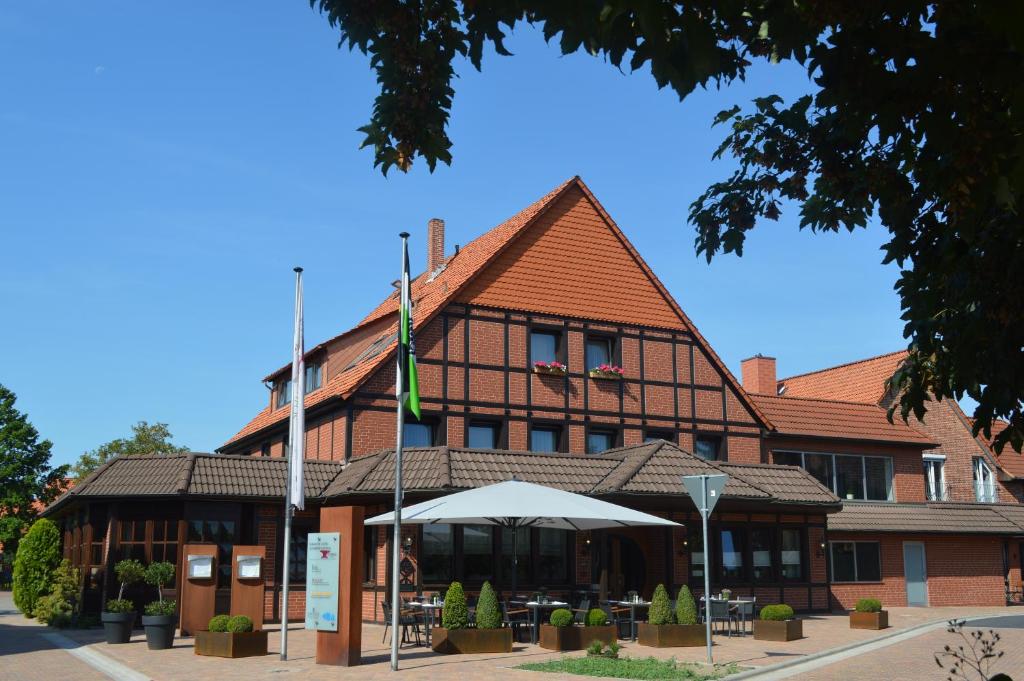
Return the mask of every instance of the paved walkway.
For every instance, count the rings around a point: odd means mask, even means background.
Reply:
[[[232,660],[194,656],[191,638],[177,640],[171,651],[148,651],[141,631],[126,645],[111,646],[102,642],[102,630],[62,632],[73,650],[61,650],[45,636],[53,632],[11,611],[9,594],[0,594],[0,681],[13,681],[120,678],[115,669],[106,676],[73,655],[83,655],[122,664],[136,673],[135,678],[149,678],[161,681],[194,681],[211,677],[223,681],[257,681],[261,679],[314,681],[344,679],[395,679],[389,668],[389,646],[381,642],[383,628],[365,624],[363,634],[363,667],[342,670],[314,664],[314,636],[294,625],[289,634],[290,661],[278,660],[279,629],[271,627],[270,656]],[[958,617],[1021,613],[1008,608],[943,608],[921,609],[897,608],[889,611],[893,628],[884,633],[849,629],[846,616],[811,616],[804,622],[805,639],[787,643],[758,642],[749,637],[715,637],[715,660],[754,668],[774,664],[857,641],[868,641],[911,626]],[[442,656],[423,648],[404,647],[401,654],[402,679],[432,679],[457,677],[458,681],[488,681],[511,677],[524,680],[553,681],[561,676],[512,669],[525,662],[558,658],[558,654],[527,644],[517,644],[513,654]],[[945,679],[930,656],[952,637],[941,629],[872,653],[826,665],[798,678],[816,680],[858,678],[880,679]],[[625,642],[622,653],[636,657],[654,657],[703,662],[704,648],[651,649]],[[1024,669],[1024,629],[1002,629],[1006,669]]]

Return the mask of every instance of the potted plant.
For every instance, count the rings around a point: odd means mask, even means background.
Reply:
[[[150,603],[145,606],[142,621],[145,630],[148,648],[152,650],[158,650],[172,648],[177,622],[175,600],[163,600],[162,589],[174,580],[175,568],[171,562],[162,561],[150,564],[146,569],[144,578],[146,583],[156,587],[159,599]]]
[[[603,363],[591,369],[587,372],[591,378],[599,379],[620,380],[623,376],[624,372],[623,368],[616,365]]]
[[[267,630],[254,631],[252,619],[243,615],[230,616],[226,615],[218,615],[210,619],[207,630],[196,631],[194,651],[198,655],[237,658],[253,656],[262,656],[267,654]]]
[[[850,629],[859,629],[880,630],[888,627],[888,612],[882,608],[881,600],[870,598],[862,598],[856,603],[855,610],[850,613]]]
[[[802,620],[795,617],[793,609],[789,606],[784,604],[766,605],[761,610],[759,618],[754,621],[753,631],[755,640],[763,640],[784,642],[803,638],[802,629]]]
[[[567,372],[567,366],[557,361],[546,362],[542,361],[535,361],[533,364],[533,369],[534,373],[551,375],[564,376]]]
[[[502,616],[496,593],[488,581],[484,583],[477,602],[475,628],[468,628],[468,612],[465,595],[460,583],[453,581],[445,596],[441,627],[434,627],[431,632],[432,649],[436,652],[450,654],[467,653],[512,652],[512,629],[502,627]]]
[[[555,609],[549,617],[549,624],[541,626],[540,639],[540,646],[547,649],[561,651],[584,650],[596,642],[610,646],[617,638],[615,625],[608,624],[606,612],[598,608],[592,608],[586,614],[583,626],[573,625],[573,613],[566,609]]]
[[[107,644],[129,643],[136,616],[135,606],[132,601],[124,598],[125,587],[142,581],[145,575],[145,569],[139,561],[132,559],[126,559],[118,562],[115,566],[115,575],[120,584],[118,598],[109,600],[101,617],[104,627]]]
[[[659,584],[654,591],[649,612],[648,622],[638,623],[638,642],[642,645],[654,647],[676,647],[703,646],[706,642],[706,630],[704,626],[697,623],[697,613],[696,604],[688,587],[684,585],[680,590],[677,598],[675,612],[672,611],[667,591],[663,585]]]

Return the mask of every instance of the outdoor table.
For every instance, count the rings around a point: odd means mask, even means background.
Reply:
[[[431,647],[431,631],[436,620],[436,616],[438,611],[442,610],[444,605],[443,600],[437,603],[427,602],[420,602],[415,601],[405,604],[410,607],[419,608],[423,609],[426,634],[425,632],[426,646]]]
[[[739,610],[739,606],[742,604],[757,602],[745,599],[730,599],[728,602],[731,609]],[[746,635],[746,624],[745,613],[741,612],[740,614],[741,618],[741,635]]]
[[[616,601],[615,604],[622,607],[628,607],[630,611],[630,634],[631,640],[635,642],[637,639],[637,624],[636,613],[639,608],[649,608],[652,602],[640,601]]]
[[[541,611],[547,609],[554,609],[568,607],[568,603],[557,601],[551,601],[544,603],[533,601],[529,601],[524,604],[531,610],[532,625],[531,630],[531,644],[537,644],[539,640],[539,636],[541,619]]]

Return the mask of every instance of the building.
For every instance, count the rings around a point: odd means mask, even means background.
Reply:
[[[407,501],[517,477],[611,500],[683,522],[679,530],[634,529],[588,533],[535,530],[520,535],[521,588],[620,595],[632,589],[649,594],[658,582],[702,591],[704,570],[711,572],[713,589],[724,587],[808,611],[847,606],[859,595],[876,595],[892,606],[908,602],[899,544],[923,535],[895,521],[945,523],[943,533],[923,539],[932,571],[925,576],[926,591],[952,594],[929,603],[955,601],[954,582],[984,576],[985,602],[1005,600],[1010,563],[997,565],[992,552],[1024,537],[1024,518],[1011,517],[1009,504],[970,504],[975,515],[951,503],[936,510],[927,502],[922,463],[947,435],[886,420],[882,401],[781,390],[767,357],[743,363],[743,385],[733,376],[582,181],[575,177],[451,255],[445,250],[443,221],[428,222],[427,263],[412,285],[423,418],[405,424]],[[268,405],[214,454],[113,461],[47,510],[65,521],[65,553],[90,574],[90,594],[96,603],[112,588],[111,565],[121,557],[178,559],[184,542],[216,543],[226,553],[234,542],[267,546],[267,618],[280,618],[281,500],[291,386],[289,365],[267,375]],[[395,410],[394,369],[398,298],[395,291],[354,328],[309,350],[306,359],[306,438],[308,509],[297,516],[289,572],[297,585],[287,615],[301,617],[304,538],[318,527],[319,506],[361,504],[371,513],[390,509]],[[401,547],[392,547],[384,528],[366,530],[364,618],[380,619],[391,551],[401,551],[403,590],[436,591],[458,578],[474,591],[486,578],[501,586],[509,581],[511,537],[489,527],[405,527]],[[696,514],[681,485],[682,474],[719,469],[732,479],[712,520],[709,551],[701,545]],[[964,566],[931,556],[956,541],[979,556]],[[593,372],[600,365],[615,365],[619,372]]]

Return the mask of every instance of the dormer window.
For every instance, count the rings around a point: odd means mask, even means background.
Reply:
[[[320,388],[322,384],[322,367],[320,363],[308,363],[305,367],[304,393],[308,394]],[[287,405],[291,402],[292,388],[292,383],[291,379],[286,379],[278,382],[275,387],[275,408],[280,408]]]

